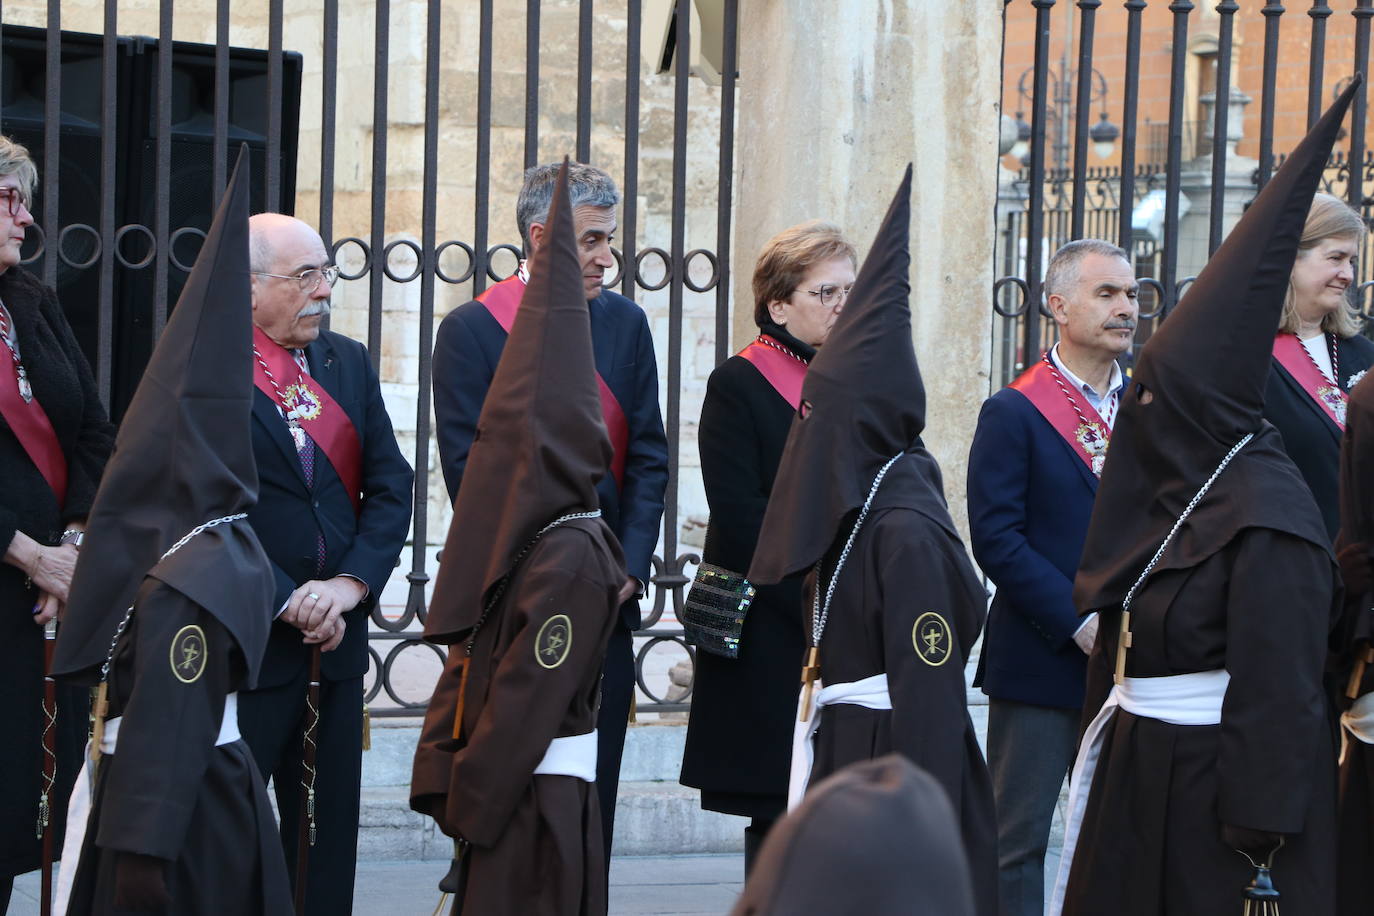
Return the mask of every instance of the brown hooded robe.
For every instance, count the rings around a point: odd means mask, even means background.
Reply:
[[[810,367],[765,516],[749,579],[767,585],[814,566],[806,586],[804,630],[811,644],[813,593],[829,586],[841,550],[878,471],[895,455],[901,455],[887,472],[838,578],[820,646],[821,680],[827,684],[848,683],[887,673],[892,710],[877,710],[843,703],[821,708],[810,785],[846,765],[897,750],[931,774],[946,790],[960,822],[980,916],[994,916],[997,910],[996,833],[991,784],[968,712],[963,668],[985,620],[986,596],[946,508],[938,465],[918,440],[925,424],[925,394],[911,338],[909,269],[910,171],[909,167],[840,317]]]
[[[609,467],[610,450],[596,385],[588,310],[582,291],[564,168],[555,191],[545,243],[535,254],[531,278],[485,402],[461,487],[425,630],[426,639],[450,646],[448,660],[428,709],[414,763],[410,807],[433,818],[445,834],[469,841],[465,892],[452,910],[475,916],[595,916],[607,912],[606,872],[595,784],[569,775],[533,775],[554,738],[586,734],[595,729],[602,664],[626,575],[618,541],[600,517],[572,520],[535,537],[556,518],[597,509],[596,483]],[[462,692],[461,736],[452,737]],[[462,686],[462,664],[471,645],[467,682]]]
[[[1170,316],[1143,349],[1116,424],[1074,590],[1079,612],[1101,611],[1101,633],[1090,663],[1085,717],[1090,719],[1103,704],[1113,683],[1123,600],[1194,495],[1245,434],[1254,434],[1208,490],[1132,600],[1126,676],[1148,678],[1224,669],[1231,675],[1217,725],[1175,725],[1118,709],[1106,728],[1064,894],[1063,914],[1137,916],[1239,913],[1254,868],[1223,836],[1223,826],[1253,832],[1250,851],[1264,858],[1276,833],[1287,841],[1274,857],[1273,879],[1285,914],[1333,913],[1335,750],[1322,673],[1333,615],[1335,567],[1320,512],[1275,431],[1261,416],[1272,340],[1305,217],[1355,85],[1324,116],[1259,195]]]
[[[109,720],[119,718],[118,748],[99,759],[89,817],[67,909],[71,916],[130,912],[115,906],[117,873],[125,853],[159,858],[170,903],[162,912],[179,916],[284,916],[293,910],[274,817],[247,745],[241,739],[217,746],[227,695],[255,683],[270,623],[273,582],[268,560],[245,519],[208,528],[163,560],[164,553],[199,524],[243,512],[256,501],[258,483],[249,430],[252,396],[250,315],[248,309],[248,171],[242,155],[192,273],[160,340],[119,431],[115,451],[95,500],[56,650],[53,668],[60,681],[94,686],[129,605],[135,608],[115,646],[108,680]]]

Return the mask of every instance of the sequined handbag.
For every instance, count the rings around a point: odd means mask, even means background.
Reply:
[[[706,652],[731,659],[738,658],[741,633],[746,615],[756,593],[756,587],[743,576],[718,566],[704,562],[699,565],[693,582],[684,603],[681,619],[687,642]]]

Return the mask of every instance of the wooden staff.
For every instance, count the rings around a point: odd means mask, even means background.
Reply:
[[[41,789],[36,833],[42,842],[40,911],[43,916],[50,916],[52,908],[52,885],[54,854],[53,830],[49,829],[51,818],[51,796],[56,776],[56,763],[55,730],[57,709],[55,680],[52,675],[52,668],[57,624],[55,616],[45,627],[44,653],[44,689],[42,703],[43,716]]]
[[[317,645],[312,648],[302,745],[303,758],[302,763],[301,785],[305,797],[299,809],[295,885],[295,912],[300,916],[304,913],[309,855],[309,848],[315,844],[316,834],[315,812],[316,808],[315,792],[317,748],[316,736],[319,723],[321,648]]]
[[[1346,694],[1349,699],[1358,699],[1365,672],[1369,664],[1374,662],[1374,645],[1366,643],[1360,650],[1355,661],[1347,686]]]

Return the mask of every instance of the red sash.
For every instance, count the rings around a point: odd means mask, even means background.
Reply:
[[[257,388],[286,412],[294,411],[302,427],[327,458],[342,482],[352,502],[356,513],[361,510],[362,454],[359,436],[347,413],[320,384],[301,371],[290,353],[265,335],[259,328],[254,327],[254,346],[280,388],[279,395],[260,362],[255,366],[254,381]]]
[[[800,407],[802,386],[808,366],[805,361],[783,352],[756,339],[743,349],[738,355],[751,362],[780,396],[796,410]]]
[[[16,437],[53,492],[59,508],[64,506],[68,480],[68,465],[53,426],[37,398],[26,403],[18,390],[18,369],[7,348],[0,344],[0,362],[8,366],[8,371],[0,370],[0,412]]]
[[[1347,394],[1322,373],[1295,334],[1280,331],[1276,336],[1272,353],[1280,364],[1336,426],[1344,432],[1345,426]]]
[[[604,420],[613,448],[611,468],[618,489],[623,488],[626,458],[629,442],[628,422],[623,409],[612,391],[598,372],[597,379]],[[525,284],[517,274],[489,288],[477,297],[502,328],[509,334],[522,298]]]
[[[1010,387],[1022,393],[1069,445],[1095,475],[1100,477],[1110,436],[1110,429],[1090,403],[1082,395],[1074,398],[1087,423],[1082,422],[1055,378],[1051,365],[1043,357],[1018,377]]]

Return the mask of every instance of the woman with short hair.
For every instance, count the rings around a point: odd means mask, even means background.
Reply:
[[[702,563],[740,578],[748,571],[807,366],[829,333],[855,279],[856,251],[836,225],[814,219],[782,231],[764,246],[752,278],[758,336],[738,354],[716,368],[708,380],[698,434],[703,479],[711,514]],[[681,780],[684,785],[700,789],[703,809],[752,818],[745,832],[746,871],[766,833],[786,807],[793,717],[796,711],[797,672],[803,659],[804,643],[800,611],[801,581],[796,578],[756,589],[734,647],[736,657],[719,654],[723,645],[697,646],[691,710]]]
[[[1374,343],[1359,334],[1364,321],[1352,307],[1350,288],[1356,283],[1358,259],[1367,230],[1361,215],[1335,196],[1317,193],[1306,220],[1274,344],[1274,358],[1266,390],[1265,416],[1280,432],[1286,450],[1312,491],[1332,539],[1339,529],[1338,482],[1339,447],[1345,420],[1347,394],[1374,362]]]

